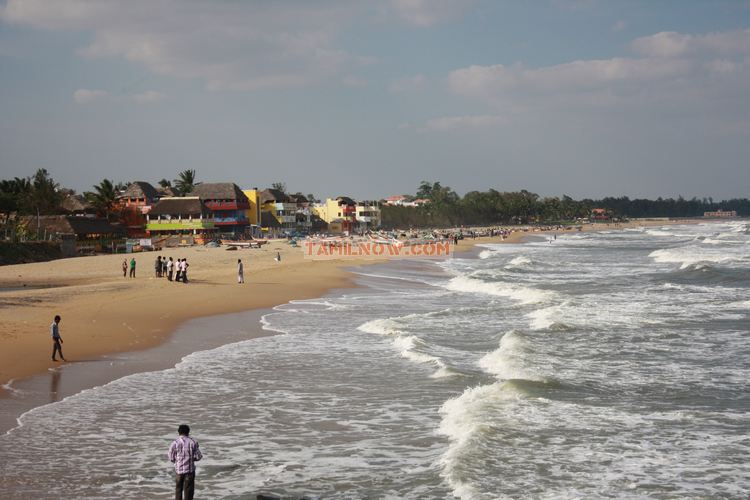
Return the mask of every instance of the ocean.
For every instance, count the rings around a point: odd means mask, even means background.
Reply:
[[[0,437],[2,498],[165,498],[173,493],[173,477],[165,454],[179,423],[189,423],[205,457],[198,465],[196,498],[250,499],[260,492],[287,498],[450,498],[473,499],[528,498],[746,498],[750,487],[750,321],[750,223],[744,220],[619,230],[531,234],[525,244],[485,245],[447,261],[404,260],[354,269],[360,288],[332,292],[323,298],[285,303],[262,317],[263,327],[279,335],[238,342],[185,356],[174,368],[131,375],[24,413],[18,426]],[[224,327],[218,319],[205,326],[207,336]]]

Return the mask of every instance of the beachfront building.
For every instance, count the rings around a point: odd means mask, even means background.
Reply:
[[[296,232],[303,233],[307,233],[311,230],[312,222],[311,214],[308,201],[304,196],[298,195],[289,195],[277,189],[267,189],[260,192],[260,199],[261,213],[266,215],[262,226],[268,231],[275,228],[282,232],[287,234]],[[271,222],[269,215],[275,219],[276,223]]]
[[[593,208],[591,211],[590,220],[595,221],[607,221],[611,219],[611,215],[610,211],[604,208]]]
[[[381,215],[380,204],[376,201],[358,201],[355,206],[356,212],[357,229],[361,232],[378,228],[381,224]]]
[[[246,214],[249,224],[256,226],[260,226],[261,214],[261,208],[260,197],[261,191],[256,187],[242,191],[248,199],[248,209],[246,210]]]
[[[704,218],[732,218],[737,217],[737,211],[725,211],[721,209],[717,211],[710,211],[704,212]]]
[[[114,252],[119,247],[123,246],[126,233],[122,226],[110,223],[106,218],[64,215],[49,215],[45,216],[24,216],[20,218],[19,223],[18,234],[22,241],[27,239],[60,241],[64,256],[70,256],[100,252]]]
[[[172,236],[190,236],[194,241],[199,243],[212,239],[216,231],[215,221],[211,211],[198,196],[187,196],[185,197],[163,198],[155,205],[151,209],[147,215],[146,229],[148,236],[155,240],[165,239]],[[169,246],[165,244],[157,246]]]
[[[242,190],[235,183],[202,183],[195,186],[190,196],[198,196],[210,212],[216,228],[221,233],[231,233],[235,235],[245,234],[250,224],[247,215],[247,211],[250,207],[249,200]]]
[[[356,214],[357,209],[355,201],[349,197],[341,196],[334,199],[329,198],[324,202],[314,205],[312,209],[316,215],[317,215],[328,224],[328,230],[331,232],[345,232],[352,233],[357,229]]]
[[[150,183],[142,181],[138,181],[130,183],[126,190],[117,196],[116,201],[116,209],[120,214],[120,222],[124,227],[129,237],[138,237],[145,236],[145,232],[144,228],[146,221],[146,215],[154,204],[160,199],[160,194]]]
[[[409,197],[406,195],[396,195],[394,196],[386,197],[384,200],[384,204],[392,206],[402,206],[409,201]]]
[[[70,215],[92,217],[96,216],[96,209],[81,195],[67,194],[62,201],[60,208],[66,215]]]

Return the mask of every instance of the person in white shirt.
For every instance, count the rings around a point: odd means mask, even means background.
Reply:
[[[238,283],[243,285],[244,281],[244,267],[242,262],[241,259],[238,259]]]
[[[167,279],[172,282],[173,277],[173,273],[174,263],[172,257],[169,257],[169,261],[168,259],[166,270],[167,268]]]

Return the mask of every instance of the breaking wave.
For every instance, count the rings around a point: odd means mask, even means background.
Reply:
[[[554,296],[553,292],[546,291],[528,287],[499,282],[487,282],[465,276],[457,276],[449,281],[446,286],[448,290],[460,292],[478,293],[502,297],[507,297],[516,300],[522,304],[532,304],[544,302],[549,300]]]

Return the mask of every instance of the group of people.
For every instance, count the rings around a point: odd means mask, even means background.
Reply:
[[[164,277],[171,281],[178,281],[184,283],[188,283],[187,272],[189,265],[186,258],[178,259],[175,262],[172,257],[168,257],[157,256],[154,266],[155,272],[155,277],[160,278]],[[128,277],[128,271],[131,278],[135,278],[136,272],[136,259],[133,257],[128,265],[128,259],[123,259],[122,266],[123,277]]]
[[[157,256],[154,266],[155,272],[155,277],[160,278],[165,277],[170,281],[178,281],[184,283],[188,283],[187,272],[189,265],[186,258],[182,258],[175,261],[170,256],[167,260],[167,257]]]

